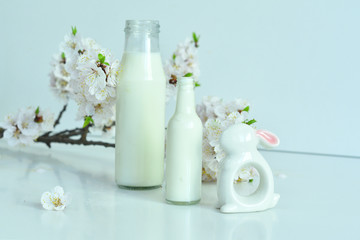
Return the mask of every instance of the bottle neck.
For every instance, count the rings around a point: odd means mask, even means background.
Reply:
[[[142,52],[144,53],[159,52],[159,26],[158,21],[144,20],[137,21],[135,20],[128,20],[126,23],[125,34],[126,32],[125,39],[125,52]]]
[[[128,32],[130,33],[126,33],[125,40],[125,47],[124,51],[127,52],[139,52],[150,53],[159,52],[159,41],[158,32],[157,34],[153,34],[140,32]]]
[[[176,113],[187,114],[196,114],[195,105],[194,87],[193,83],[189,84],[185,84],[183,85],[179,84],[178,89],[177,96],[176,109]]]

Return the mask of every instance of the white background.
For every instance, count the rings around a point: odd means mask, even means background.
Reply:
[[[111,49],[118,58],[122,56],[124,37],[123,27],[126,19],[159,19],[161,27],[161,47],[163,59],[170,57],[178,42],[182,41],[194,31],[201,35],[200,42],[201,87],[196,90],[198,103],[204,95],[214,95],[230,100],[236,97],[245,98],[252,103],[251,113],[254,118],[258,120],[257,127],[267,129],[277,133],[282,142],[278,149],[285,150],[360,156],[358,123],[360,119],[359,109],[360,47],[359,23],[360,2],[355,0],[304,0],[300,1],[282,0],[196,1],[192,0],[174,1],[72,1],[8,1],[0,0],[0,118],[20,107],[31,105],[51,108],[54,112],[58,112],[62,106],[49,89],[49,63],[53,54],[57,52],[59,44],[72,25],[76,25],[81,35],[94,38],[104,47]],[[76,105],[73,101],[62,123],[62,127],[71,127],[80,126],[82,122],[74,122]],[[170,103],[167,113],[168,118],[172,113],[174,104]]]

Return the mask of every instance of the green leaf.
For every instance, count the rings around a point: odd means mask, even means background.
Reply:
[[[75,36],[77,32],[76,26],[72,27],[72,34]]]
[[[89,125],[90,121],[89,119],[85,118],[84,122],[83,127],[84,128]]]
[[[249,106],[245,107],[242,111],[250,112],[249,111]]]
[[[193,40],[195,44],[195,47],[198,48],[199,47],[198,43],[199,41],[200,35],[197,36],[195,32],[193,32]]]
[[[86,116],[84,121],[83,128],[84,128],[90,124],[91,121],[94,125],[94,121],[91,116]]]
[[[198,42],[198,37],[194,31],[193,33],[193,38],[194,42]]]
[[[65,53],[63,51],[61,54],[61,58],[64,59],[65,59]]]
[[[190,73],[188,73],[183,76],[184,77],[190,77],[194,74]]]
[[[104,64],[105,60],[105,56],[100,53],[98,55],[99,62],[102,64]]]
[[[111,65],[107,62],[104,62],[104,64],[109,66]]]
[[[196,81],[195,83],[195,87],[200,87],[202,85],[200,83]]]
[[[39,105],[35,111],[35,114],[38,115],[39,113]]]
[[[252,182],[253,182],[254,179],[249,179],[250,184]]]
[[[256,123],[254,122],[258,122],[254,119],[247,121],[246,119],[243,123],[250,125]]]
[[[173,60],[177,59],[176,58],[176,54],[174,53],[172,57]]]

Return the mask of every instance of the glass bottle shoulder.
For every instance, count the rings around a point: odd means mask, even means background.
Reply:
[[[168,128],[176,126],[181,126],[187,128],[198,128],[202,129],[202,123],[196,112],[189,114],[179,113],[175,113],[171,118],[169,121]]]

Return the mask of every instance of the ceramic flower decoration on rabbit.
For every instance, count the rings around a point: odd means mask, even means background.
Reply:
[[[273,175],[269,165],[262,156],[257,149],[258,143],[267,148],[274,147],[279,145],[279,140],[275,134],[265,130],[256,130],[246,124],[236,124],[224,131],[220,139],[221,145],[226,153],[226,157],[221,161],[217,184],[218,202],[218,208],[224,213],[262,211],[274,207],[280,198],[279,194],[274,193],[274,184]],[[260,182],[258,187],[255,192],[248,196],[242,196],[234,189],[234,177],[237,173],[239,169],[244,168],[253,166],[259,172],[260,178]]]

